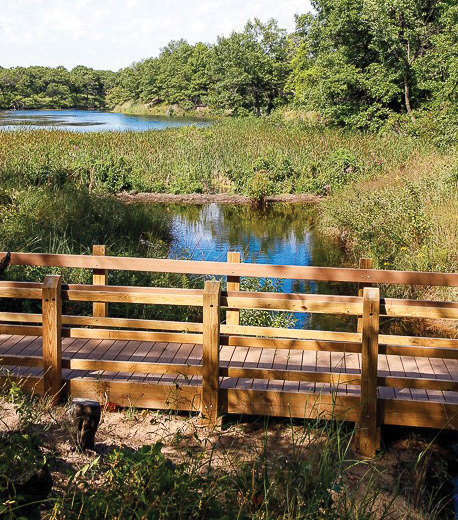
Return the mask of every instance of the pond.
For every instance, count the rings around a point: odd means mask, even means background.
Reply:
[[[316,230],[317,211],[314,205],[273,203],[258,210],[248,205],[212,204],[205,205],[163,204],[162,209],[171,216],[173,240],[169,257],[214,261],[226,261],[228,251],[236,251],[241,253],[242,261],[248,263],[283,264],[307,266],[341,266],[344,260],[342,251]],[[357,294],[356,284],[327,283],[302,280],[281,280],[281,291],[286,292],[332,294]],[[298,327],[309,327],[327,330],[352,330],[355,319],[319,314],[309,315],[297,314]]]
[[[132,115],[99,111],[75,110],[12,110],[8,111],[0,111],[0,129],[6,130],[29,129],[33,130],[40,129],[55,129],[80,132],[121,131],[135,131],[158,130],[169,128],[195,125],[200,126],[208,126],[211,122],[202,119],[170,117]]]

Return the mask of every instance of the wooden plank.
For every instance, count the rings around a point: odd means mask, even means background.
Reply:
[[[227,325],[233,325],[238,326],[240,323],[240,311],[236,310],[226,309],[226,321]],[[227,276],[227,291],[240,291],[240,276]],[[241,256],[240,252],[227,252],[227,262],[230,263],[241,264]]]
[[[22,253],[14,252],[11,257],[11,265],[22,265],[64,267],[134,271],[161,272],[187,274],[200,274],[230,276],[266,277],[273,278],[314,280],[318,281],[349,282],[443,286],[458,287],[458,273],[440,273],[358,269],[281,265],[253,264],[231,264],[224,262],[217,262],[159,259],[74,255],[55,255],[31,253]]]
[[[415,361],[415,357],[405,356],[401,357],[401,358],[406,376],[406,379],[412,378],[412,379],[421,381],[420,377],[422,377],[418,371],[418,367]],[[426,391],[422,388],[426,388],[422,385],[421,387],[408,385],[407,387],[411,389],[411,394],[413,399],[418,400],[429,400]],[[390,386],[389,384],[384,386]]]
[[[64,300],[68,301],[91,302],[100,302],[149,304],[164,305],[189,306],[193,306],[202,307],[202,296],[186,294],[187,289],[170,289],[166,295],[158,291],[158,293],[141,291],[140,289],[126,288],[122,291],[111,291],[106,287],[102,290],[96,291],[83,289],[73,290],[64,290],[62,294]]]
[[[220,313],[221,283],[216,281],[206,281],[204,290],[203,303],[203,361],[202,384],[202,413],[204,421],[212,426],[216,426],[218,421],[219,379],[219,360],[220,338]]]
[[[385,298],[381,300],[380,315],[394,317],[411,317],[418,318],[441,319],[458,319],[458,302],[431,301],[392,299]]]
[[[372,258],[360,258],[359,261],[359,269],[372,269],[373,265],[373,263]],[[363,291],[365,287],[370,287],[373,285],[369,283],[359,283],[358,286],[358,295],[359,297],[363,297]],[[357,327],[357,332],[360,333],[362,332],[362,316],[358,316]]]
[[[271,327],[239,326],[227,325],[221,324],[221,333],[225,335],[236,335],[255,336],[281,338],[288,338],[310,340],[323,340],[339,342],[361,343],[361,334],[356,333],[340,332],[324,331],[301,329],[291,329]]]
[[[378,405],[378,412],[381,424],[396,425],[414,427],[422,427],[439,429],[458,429],[458,421],[457,406],[453,404],[439,403],[428,401],[409,401],[396,399],[392,400],[384,399],[380,399]]]
[[[383,377],[390,376],[390,370],[387,358],[387,356],[379,354],[378,363],[378,376]],[[384,387],[379,381],[379,386],[378,391],[380,399],[381,398],[387,399],[391,399],[395,398],[395,392],[393,388]]]
[[[62,364],[63,368],[92,371],[105,371],[148,374],[146,373],[185,375],[202,375],[202,367],[182,364],[164,364],[143,362],[121,361],[108,361],[101,359],[97,360],[93,359],[63,359]],[[41,358],[27,358],[33,360],[26,366],[41,366],[35,361]],[[17,358],[24,359],[20,357],[13,356],[8,358],[13,360]]]
[[[93,269],[93,280],[92,282],[94,286],[104,286],[108,285],[108,270],[104,269]],[[103,318],[108,316],[108,304],[104,303],[95,302],[93,305],[93,316]],[[92,252],[93,256],[106,256],[106,245],[93,245]]]
[[[314,294],[301,294],[246,292],[222,292],[221,299],[221,305],[225,307],[243,309],[251,309],[272,310],[296,312],[311,313],[326,313],[352,315],[362,314],[362,299],[357,297],[347,296],[325,296]]]
[[[380,303],[379,288],[363,288],[364,298],[362,332],[361,382],[361,414],[359,424],[359,450],[365,457],[374,457],[377,449],[378,428],[377,419],[377,388],[378,354],[379,316]]]
[[[61,288],[61,279],[60,275],[48,275],[45,279],[43,285],[42,307],[43,319],[43,359],[44,381],[44,392],[55,401],[59,400],[62,387],[62,344],[61,321],[62,311]]]
[[[226,368],[220,367],[220,375],[226,377],[254,379],[262,379],[280,381],[284,382],[291,381],[297,382],[302,381],[308,381],[324,383],[335,385],[351,383],[352,384],[359,384],[361,380],[361,376],[356,374],[352,374],[325,372],[312,372],[289,370],[283,370],[275,368],[271,369],[247,368],[240,368],[230,367]]]
[[[225,345],[254,347],[274,349],[277,350],[281,349],[292,350],[309,350],[329,352],[346,352],[361,353],[361,343],[312,340],[272,338],[265,338],[238,336],[227,336],[223,335],[221,338],[221,344]]]
[[[72,328],[63,328],[62,333],[64,337],[79,338],[104,339],[117,340],[144,341],[176,342],[181,343],[181,342],[198,343],[202,344],[204,335],[198,334],[171,333],[165,332],[135,331],[114,330],[110,329],[94,329]]]
[[[98,400],[103,403],[106,402],[111,402],[121,406],[127,407],[132,405],[137,407],[159,409],[170,409],[188,411],[196,411],[200,409],[201,403],[201,388],[185,385],[180,385],[177,389],[177,385],[155,385],[152,389],[152,385],[147,383],[135,383],[115,381],[100,381],[84,378],[82,379],[73,379],[68,382],[69,391],[72,396]]]
[[[230,413],[302,418],[323,418],[354,421],[359,419],[359,398],[353,396],[291,392],[261,391],[231,388],[221,390],[222,411]]]
[[[302,361],[302,370],[309,371],[309,372],[317,370],[317,353],[310,351],[304,351]],[[314,382],[300,382],[299,387],[300,392],[315,392],[316,386]]]

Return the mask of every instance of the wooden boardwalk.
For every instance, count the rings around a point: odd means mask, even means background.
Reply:
[[[130,341],[119,341],[81,338],[62,338],[62,358],[158,363],[159,364],[202,366],[202,345],[183,343],[169,343]],[[351,353],[288,350],[276,350],[267,348],[222,346],[220,350],[220,367],[256,368],[316,372],[327,372],[353,374],[361,374],[361,354]],[[378,355],[378,376],[409,377],[458,381],[458,360],[434,358],[388,355]],[[360,396],[360,385],[320,383],[221,377],[220,388],[238,388],[243,389],[303,393],[333,393],[341,395]],[[123,372],[76,370],[63,369],[63,379],[78,379],[170,385],[201,386],[202,376],[177,376],[169,374],[135,374]],[[422,389],[378,387],[378,397],[384,399],[394,399],[458,404],[458,392]],[[2,334],[0,338],[0,355],[36,357],[42,357],[42,337]],[[43,372],[41,368],[15,367],[6,367],[19,376],[41,376]]]

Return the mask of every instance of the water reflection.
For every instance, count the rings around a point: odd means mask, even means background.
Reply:
[[[317,213],[315,206],[302,204],[271,204],[261,209],[256,209],[247,205],[210,205],[164,205],[164,210],[172,216],[173,243],[170,256],[175,258],[183,256],[197,260],[226,261],[228,251],[238,251],[242,253],[242,261],[249,263],[283,264],[307,266],[342,266],[342,251],[316,231],[315,224]],[[303,280],[284,280],[282,286],[283,292],[335,294],[357,294],[355,284],[332,283]],[[354,318],[331,316],[315,314],[315,315],[297,315],[300,327],[309,326],[317,329],[338,330],[354,330],[356,322]]]

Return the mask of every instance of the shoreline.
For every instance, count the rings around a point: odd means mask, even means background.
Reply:
[[[126,204],[139,203],[168,203],[191,204],[208,204],[212,203],[229,204],[253,204],[253,200],[246,196],[235,194],[228,194],[224,193],[214,194],[197,194],[199,193],[185,194],[155,193],[139,193],[131,194],[125,192],[117,194],[117,198]],[[285,194],[283,195],[270,196],[265,198],[266,203],[313,204],[319,203],[324,198],[320,196],[309,194]]]

